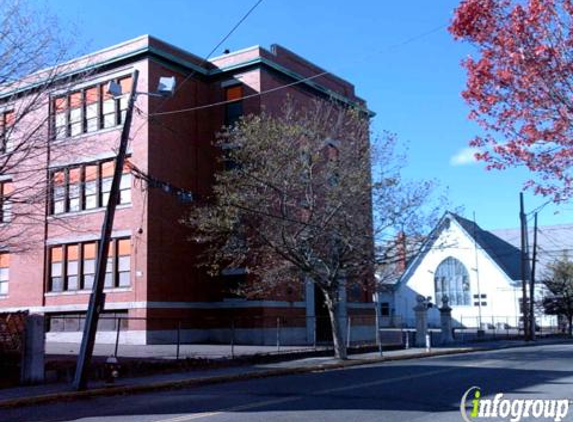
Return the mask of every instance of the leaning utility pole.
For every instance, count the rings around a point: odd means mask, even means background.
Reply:
[[[119,148],[115,162],[115,166],[110,193],[102,228],[97,257],[94,282],[87,312],[85,325],[73,383],[73,387],[78,390],[85,390],[87,383],[87,369],[92,357],[99,317],[104,308],[105,296],[103,292],[107,259],[115,212],[120,196],[120,185],[126,154],[136,94],[136,88],[139,74],[138,70],[134,70],[132,76],[132,85],[122,130]]]
[[[522,312],[524,335],[524,339],[529,341],[529,328],[528,319],[527,292],[527,265],[526,242],[527,231],[526,226],[526,216],[524,210],[524,203],[523,194],[521,191],[520,196],[520,209],[521,243],[521,268],[522,290],[522,304],[521,308]]]
[[[533,241],[532,264],[531,268],[530,289],[530,301],[529,303],[530,307],[529,311],[530,315],[530,339],[535,341],[536,337],[536,333],[535,326],[536,328],[535,313],[535,303],[534,299],[535,295],[535,275],[537,252],[537,247],[538,215],[537,211],[534,215],[534,224]]]

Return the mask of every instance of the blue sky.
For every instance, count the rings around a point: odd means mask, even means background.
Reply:
[[[467,120],[468,109],[460,95],[465,83],[465,73],[459,62],[472,51],[469,46],[454,42],[446,29],[458,0],[429,1],[413,0],[406,2],[365,0],[343,1],[264,0],[261,4],[215,55],[219,55],[225,47],[234,50],[257,44],[266,47],[273,43],[279,43],[355,84],[358,94],[367,100],[370,108],[377,113],[373,128],[377,133],[386,130],[396,133],[408,149],[408,164],[404,174],[410,178],[436,179],[448,193],[452,206],[464,207],[467,218],[475,212],[479,224],[486,229],[518,227],[518,194],[529,173],[521,169],[499,172],[486,172],[482,164],[473,162],[464,152],[469,140],[478,130],[475,124]],[[47,5],[62,19],[64,28],[71,21],[78,29],[78,43],[87,51],[102,48],[147,33],[158,37],[201,56],[206,56],[253,4],[256,0],[212,0],[207,2],[191,0],[100,0],[96,1],[54,0]],[[557,206],[545,206],[540,215],[540,225],[572,223],[570,205]],[[529,211],[544,203],[546,199],[527,193],[526,206]]]

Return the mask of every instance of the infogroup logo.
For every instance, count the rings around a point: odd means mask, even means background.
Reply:
[[[560,422],[567,416],[569,409],[569,399],[504,399],[504,393],[496,393],[493,399],[482,399],[481,387],[473,386],[466,391],[463,395],[460,404],[460,410],[462,418],[465,422],[474,422],[478,419],[488,418],[507,419],[512,422],[519,422],[523,418],[531,418],[552,420],[556,422]]]

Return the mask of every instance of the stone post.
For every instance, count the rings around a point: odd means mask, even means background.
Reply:
[[[44,382],[45,333],[44,315],[33,314],[26,317],[22,362],[21,371],[21,384],[35,384]]]
[[[415,312],[416,322],[416,328],[415,347],[426,347],[426,335],[428,331],[427,312],[427,306],[426,299],[420,295],[416,297],[417,305],[413,308]]]
[[[451,313],[452,309],[449,305],[449,299],[445,294],[442,299],[442,306],[439,308],[441,325],[441,331],[440,344],[445,345],[453,343],[454,341],[452,334],[452,322]]]

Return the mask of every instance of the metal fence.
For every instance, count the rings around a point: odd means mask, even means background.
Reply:
[[[459,322],[454,329],[454,335],[456,340],[463,341],[470,341],[476,339],[507,339],[523,337],[524,333],[523,328],[523,323],[520,317],[497,316],[477,317],[461,317]],[[536,335],[541,336],[553,335],[562,333],[562,329],[557,323],[557,321],[547,320],[540,318],[536,323]]]
[[[234,316],[227,318],[199,318],[185,319],[163,318],[141,318],[115,315],[111,316],[102,315],[98,327],[94,355],[142,358],[177,359],[188,358],[223,358],[262,354],[272,354],[309,350],[327,350],[332,348],[331,323],[329,317],[295,316]],[[85,315],[59,315],[47,317],[47,337],[46,350],[49,355],[77,355],[78,349],[85,322]],[[376,344],[378,333],[374,311],[371,315],[352,315],[338,319],[346,346]],[[385,341],[396,343],[395,338],[389,335]]]
[[[213,318],[206,317],[186,318],[139,318],[115,313],[102,316],[99,323],[94,352],[95,356],[111,356],[153,359],[180,359],[189,358],[206,359],[229,358],[253,355],[266,355],[302,351],[329,350],[333,347],[330,318],[326,317],[288,315],[266,316],[233,316]],[[343,340],[349,347],[363,345],[379,345],[384,348],[391,347],[405,347],[414,343],[415,330],[401,327],[399,319],[388,317],[377,318],[373,314],[350,315],[339,319]],[[524,334],[518,318],[504,317],[473,318],[465,317],[455,322],[454,335],[455,341],[464,342],[485,339],[489,340],[518,338]],[[48,355],[77,355],[85,322],[85,315],[58,315],[47,317],[46,348]],[[542,325],[538,326],[537,335],[542,336],[559,333],[560,329],[555,325]],[[440,333],[440,329],[430,329],[431,336],[435,339]]]

